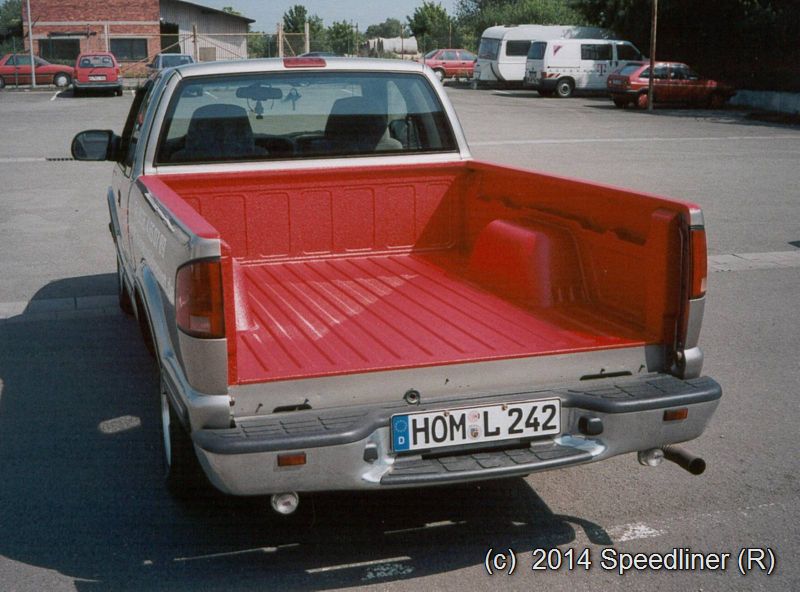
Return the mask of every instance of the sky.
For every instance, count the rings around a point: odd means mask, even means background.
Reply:
[[[334,21],[346,21],[355,23],[362,32],[369,25],[378,24],[391,17],[406,22],[406,17],[411,16],[416,8],[422,4],[424,0],[245,0],[190,0],[194,3],[216,8],[228,6],[248,17],[256,20],[252,27],[254,31],[275,32],[277,23],[282,20],[283,14],[294,5],[303,4],[311,15],[315,14],[322,18],[326,26],[330,26]],[[457,0],[437,0],[453,16],[457,4]]]

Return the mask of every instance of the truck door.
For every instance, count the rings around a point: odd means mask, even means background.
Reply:
[[[31,84],[32,77],[31,73],[30,56],[20,54],[16,54],[9,59],[9,63],[13,62],[15,73],[15,82],[20,85],[24,85]]]
[[[672,64],[669,69],[669,77],[668,81],[669,93],[669,101],[679,103],[687,103],[692,101],[691,93],[692,87],[688,78],[688,68],[680,64]]]
[[[112,210],[112,224],[118,224],[119,240],[118,249],[125,264],[130,254],[129,233],[128,229],[129,221],[128,210],[129,196],[134,184],[136,171],[135,160],[136,149],[140,138],[144,118],[152,93],[153,81],[149,79],[146,84],[137,90],[125,124],[120,144],[121,160],[113,172],[112,183],[113,198],[116,203]],[[116,212],[116,221],[113,213]]]
[[[608,43],[582,44],[581,45],[581,72],[586,81],[584,88],[593,90],[606,88],[606,81],[611,69],[612,53],[612,45]]]

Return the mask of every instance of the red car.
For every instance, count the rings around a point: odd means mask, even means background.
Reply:
[[[123,82],[119,66],[113,54],[106,52],[93,52],[79,55],[76,61],[75,70],[75,77],[73,83],[73,91],[76,96],[84,93],[89,90],[111,90],[118,96],[123,95]]]
[[[446,78],[472,78],[475,62],[478,56],[464,49],[439,49],[428,52],[421,61],[434,70],[440,81]]]
[[[656,62],[654,69],[654,103],[676,103],[697,105],[714,108],[720,108],[736,91],[726,84],[702,77],[685,64],[673,62]],[[607,88],[616,106],[621,108],[631,104],[644,108],[648,105],[648,86],[650,75],[650,68],[648,63],[635,62],[627,64],[607,77]]]
[[[6,54],[0,61],[0,88],[10,85],[30,85],[32,80],[29,54]],[[69,66],[52,64],[34,55],[35,80],[37,85],[53,84],[60,88],[67,88],[71,83],[74,76],[74,69]]]

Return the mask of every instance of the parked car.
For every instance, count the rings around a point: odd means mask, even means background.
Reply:
[[[474,69],[475,61],[478,59],[476,55],[464,49],[439,49],[430,51],[421,60],[432,69],[440,81],[446,78],[472,78]]]
[[[29,54],[6,54],[0,61],[0,89],[9,84],[29,85],[32,80]],[[37,85],[53,84],[60,88],[66,88],[71,84],[74,77],[74,70],[71,66],[52,64],[37,56],[34,56],[35,79]]]
[[[118,97],[123,95],[123,81],[119,65],[112,53],[106,52],[80,54],[76,60],[75,73],[73,84],[73,91],[76,96],[90,90],[112,90]]]
[[[608,75],[621,64],[632,60],[641,61],[643,57],[639,50],[629,41],[612,39],[558,39],[547,41],[535,41],[531,43],[527,58],[524,85],[536,88],[540,95],[549,97],[555,95],[561,98],[571,97],[574,91],[605,91]]]
[[[735,92],[734,88],[726,84],[696,74],[687,64],[674,62],[656,62],[654,68],[654,103],[674,103],[698,105],[714,108],[721,107]],[[615,106],[622,108],[629,104],[644,108],[648,106],[648,89],[650,74],[650,64],[632,61],[608,76],[607,87]]]
[[[151,76],[164,68],[175,67],[183,65],[196,63],[194,59],[190,54],[182,54],[162,53],[156,55],[152,62],[147,65],[147,69]]]

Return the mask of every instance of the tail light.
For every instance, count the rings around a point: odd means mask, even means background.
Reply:
[[[703,297],[706,293],[707,281],[707,253],[706,234],[704,228],[690,228],[690,240],[691,282],[689,296],[690,299],[695,299]]]
[[[707,284],[707,255],[706,234],[703,226],[689,227],[689,234],[684,256],[685,268],[683,299],[676,338],[676,350],[680,351],[687,347],[694,347],[695,343],[687,344],[687,340],[695,342],[698,335],[690,336],[689,317],[693,306],[691,301],[702,298],[706,294]]]
[[[201,338],[223,338],[225,333],[221,264],[218,260],[202,260],[189,263],[180,268],[176,275],[175,302],[177,323],[179,328],[190,336]]]

